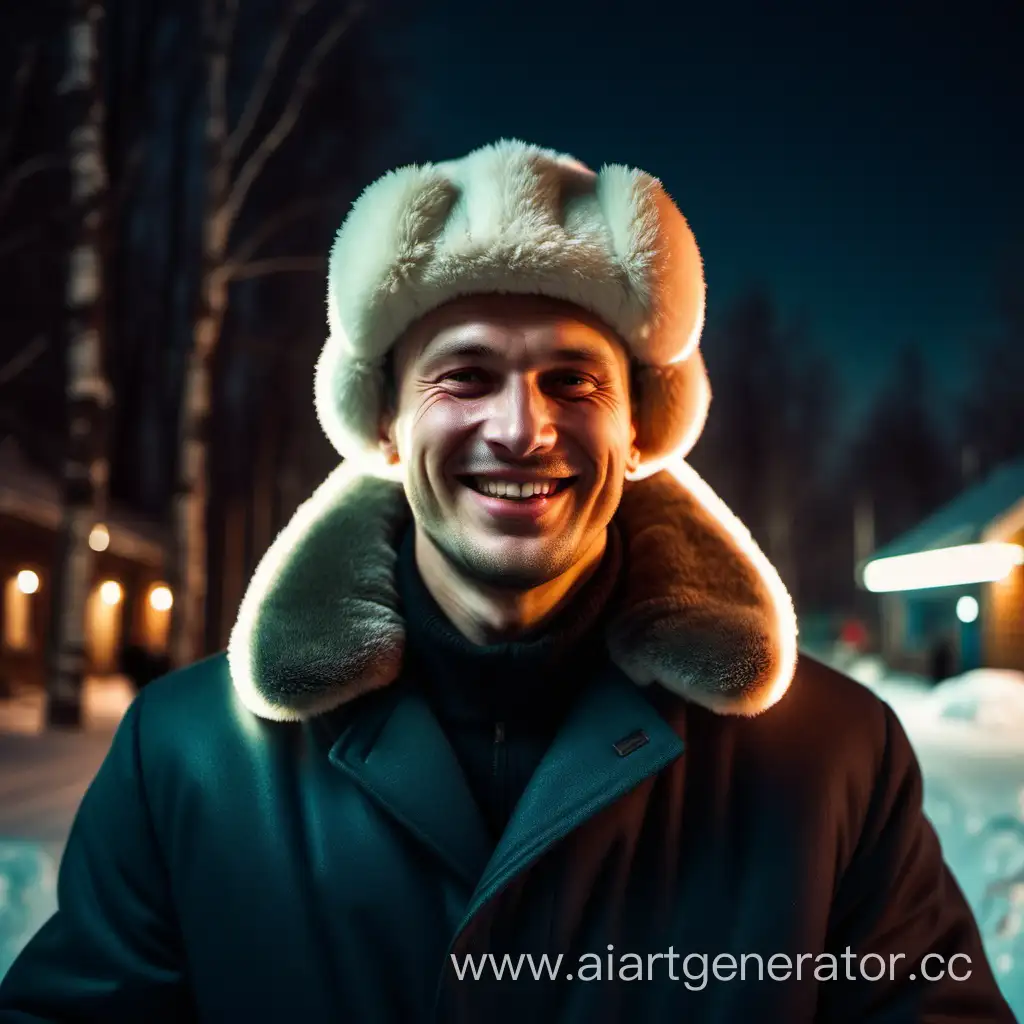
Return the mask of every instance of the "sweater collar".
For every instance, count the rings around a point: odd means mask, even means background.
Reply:
[[[792,603],[783,583],[743,525],[687,463],[680,461],[644,480],[627,482],[615,519],[622,536],[623,578],[614,609],[602,632],[610,659],[638,686],[654,684],[720,714],[757,715],[778,701],[791,683],[797,658],[797,628]],[[262,718],[279,721],[303,720],[330,711],[367,692],[391,684],[401,673],[406,637],[396,583],[397,546],[412,516],[401,484],[372,477],[348,462],[337,468],[299,509],[264,555],[248,586],[227,648],[232,681],[244,706]]]
[[[498,720],[536,724],[543,720],[558,721],[581,686],[607,654],[590,637],[600,634],[601,623],[618,580],[622,562],[618,530],[614,522],[609,527],[605,551],[595,571],[564,608],[542,629],[511,641],[477,645],[460,633],[429,592],[415,561],[415,526],[408,525],[399,547],[396,580],[406,634],[403,668],[410,667],[432,698],[456,718]]]

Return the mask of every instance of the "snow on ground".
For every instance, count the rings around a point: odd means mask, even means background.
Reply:
[[[878,659],[862,658],[836,665],[892,705],[914,745],[925,779],[925,810],[937,830],[948,863],[976,914],[995,973],[1016,1015],[1024,1021],[1024,674],[991,670],[973,672],[935,687],[917,677],[889,673]],[[42,731],[42,703],[38,699],[0,704],[0,975],[55,906],[56,869],[62,845],[84,791],[97,770],[132,693],[125,680],[93,681],[87,691],[85,731],[53,735]]]

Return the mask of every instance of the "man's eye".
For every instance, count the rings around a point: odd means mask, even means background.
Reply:
[[[481,378],[480,372],[473,370],[462,370],[455,371],[446,375],[446,379],[452,381],[459,383],[473,383],[479,381]]]
[[[577,390],[584,388],[594,388],[595,382],[588,377],[577,373],[565,373],[557,376],[556,381],[562,386]]]

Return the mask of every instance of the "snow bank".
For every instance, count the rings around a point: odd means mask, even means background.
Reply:
[[[56,850],[37,843],[0,840],[0,978],[4,975],[19,952],[56,907],[56,886],[58,855]]]

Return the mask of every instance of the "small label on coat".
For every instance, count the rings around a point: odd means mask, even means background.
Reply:
[[[621,757],[627,756],[649,742],[649,738],[644,730],[638,729],[613,744],[616,753]]]

